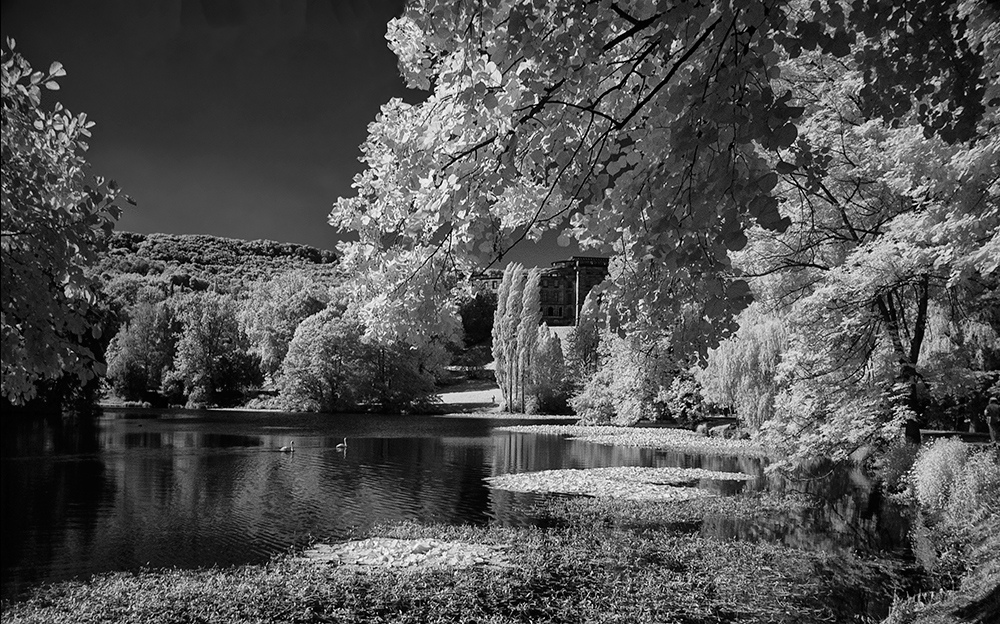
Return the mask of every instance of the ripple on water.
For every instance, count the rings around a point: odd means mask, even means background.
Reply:
[[[571,468],[675,467],[746,473],[755,477],[750,482],[698,478],[696,487],[713,495],[765,489],[784,491],[796,488],[764,475],[760,457],[697,452],[691,449],[630,447],[494,429],[489,420],[237,412],[203,413],[139,410],[138,417],[109,417],[74,430],[74,424],[28,426],[8,420],[4,425],[3,486],[6,499],[22,502],[17,506],[3,505],[3,596],[8,597],[20,587],[112,570],[257,562],[272,554],[319,539],[341,539],[376,522],[403,520],[454,523],[484,523],[493,519],[509,524],[536,524],[525,511],[542,495],[489,488],[485,477]],[[844,518],[847,525],[868,531],[852,517],[865,507],[856,476],[834,482],[842,490],[808,490],[831,503],[829,510],[807,520],[806,531],[821,532],[835,525],[824,518]],[[279,453],[276,449],[294,439],[296,453]],[[347,452],[334,449],[347,436]]]

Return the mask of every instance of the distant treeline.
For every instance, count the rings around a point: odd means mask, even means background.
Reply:
[[[248,241],[204,235],[141,234],[128,232],[115,232],[110,238],[107,249],[100,256],[94,271],[106,284],[116,280],[141,278],[149,282],[162,282],[165,287],[205,290],[211,288],[221,292],[236,293],[248,284],[289,269],[297,269],[321,276],[334,276],[336,269],[337,256],[334,252],[304,245],[263,240]]]
[[[402,344],[374,344],[364,339],[365,327],[354,315],[340,287],[343,281],[334,252],[303,245],[265,241],[247,241],[200,235],[139,234],[124,232],[115,233],[91,270],[102,290],[104,312],[102,340],[107,366],[103,392],[117,399],[163,405],[201,406],[252,404],[262,407],[325,411],[372,409],[390,411],[412,409],[433,397],[436,381],[449,357],[442,347],[431,352]],[[262,387],[270,390],[254,402],[254,396]]]

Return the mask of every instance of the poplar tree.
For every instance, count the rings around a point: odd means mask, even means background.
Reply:
[[[519,377],[518,381],[520,397],[520,411],[524,413],[527,393],[532,392],[534,383],[533,376],[532,361],[537,339],[541,313],[539,295],[541,270],[536,267],[528,271],[524,286],[521,318],[518,330],[517,345]]]
[[[580,310],[576,325],[569,336],[567,347],[570,370],[574,383],[581,387],[597,369],[599,362],[598,351],[600,343],[600,333],[598,319],[599,312],[598,299],[595,291],[591,290],[587,295]]]
[[[523,266],[515,263],[510,270],[510,285],[507,308],[505,316],[503,336],[507,369],[507,387],[505,398],[508,410],[512,411],[516,405],[517,381],[519,374],[519,366],[517,346],[517,332],[519,325],[519,321],[523,308],[523,301],[525,281],[525,272]]]
[[[507,363],[504,332],[512,269],[514,265],[508,265],[504,272],[497,294],[497,308],[495,313],[492,334],[492,352],[495,368],[494,372],[498,386],[501,390],[503,402],[506,405],[507,372],[506,361]]]
[[[531,362],[532,391],[534,399],[533,406],[538,412],[550,412],[565,409],[566,395],[564,387],[565,371],[564,357],[559,337],[550,329],[545,322],[537,327],[534,349],[534,356]]]

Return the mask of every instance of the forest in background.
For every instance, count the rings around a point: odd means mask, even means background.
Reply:
[[[144,235],[127,233],[114,233],[92,269],[100,285],[111,334],[106,350],[107,384],[117,399],[151,405],[220,406],[246,405],[294,410],[329,411],[413,409],[430,401],[446,360],[445,351],[413,350],[404,345],[371,345],[362,340],[364,329],[352,316],[339,289],[344,280],[334,253],[307,246],[269,241],[247,241],[200,235]]]

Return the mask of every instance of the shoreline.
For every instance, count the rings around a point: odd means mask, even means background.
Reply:
[[[85,624],[111,621],[132,624],[172,621],[228,622],[235,621],[324,621],[430,623],[485,621],[501,624],[531,622],[622,622],[683,621],[692,624],[717,624],[721,614],[728,613],[726,621],[754,622],[853,621],[875,609],[881,617],[893,603],[889,588],[901,565],[888,558],[875,561],[849,553],[834,555],[761,541],[728,541],[691,532],[690,526],[720,514],[744,519],[809,503],[765,494],[728,500],[710,498],[676,502],[603,501],[589,498],[554,499],[533,510],[548,527],[531,526],[419,524],[405,521],[374,527],[353,539],[329,544],[318,542],[260,564],[196,569],[150,569],[102,574],[80,581],[68,581],[36,588],[24,599],[4,603],[4,621],[13,624],[42,621],[58,624]]]

